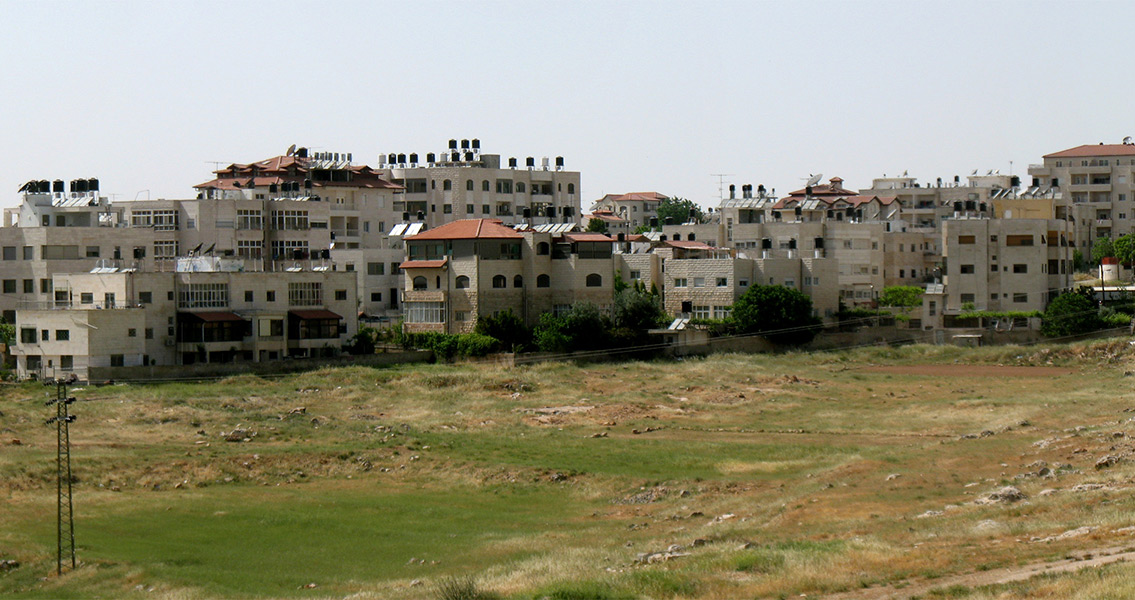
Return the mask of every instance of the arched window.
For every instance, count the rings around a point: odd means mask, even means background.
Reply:
[[[501,288],[505,288],[507,284],[506,278],[502,275],[495,275],[492,280],[492,287],[500,289]]]
[[[491,191],[490,190],[490,183],[488,180],[484,180],[482,184],[482,191],[487,192]]]
[[[452,189],[452,181],[447,179],[443,181],[443,191],[451,191]]]
[[[546,288],[550,287],[550,279],[549,275],[545,274],[541,274],[537,276],[537,288]]]
[[[457,277],[455,283],[455,287],[458,289],[465,289],[469,287],[469,277],[463,275]]]
[[[550,250],[550,245],[546,242],[539,242],[537,245],[537,255],[548,255]]]
[[[515,188],[516,192],[519,193],[524,193],[525,191],[525,186],[523,182],[517,182]]]
[[[568,186],[568,193],[570,194],[574,194],[575,192],[575,188],[574,183],[569,183]]]
[[[473,191],[474,189],[474,182],[471,180],[467,180],[466,185],[466,190],[469,191]]]
[[[695,241],[695,235],[693,232],[689,232],[687,237],[688,241]]]
[[[520,275],[516,275],[513,280],[513,288],[519,288],[523,287],[523,277]]]
[[[601,275],[595,273],[587,275],[586,280],[586,287],[598,287],[602,286],[602,279]]]
[[[413,290],[417,291],[426,290],[427,288],[427,279],[423,276],[418,276],[413,278]]]

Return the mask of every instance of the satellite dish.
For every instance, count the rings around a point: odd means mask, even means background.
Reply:
[[[807,181],[806,186],[807,187],[813,186],[819,182],[822,177],[822,173],[818,173],[810,176]]]
[[[971,175],[976,175],[978,171],[978,169],[974,169],[971,173]]]
[[[293,144],[287,149],[286,156],[293,156],[295,152],[296,148],[296,144]]]
[[[1131,136],[1127,136],[1123,138],[1123,144],[1126,145],[1131,145],[1132,143],[1132,138]]]
[[[902,175],[903,177],[907,177],[908,175],[908,171],[906,170],[905,169]]]

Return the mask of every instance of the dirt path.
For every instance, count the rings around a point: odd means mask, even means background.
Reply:
[[[896,365],[890,366],[884,365],[864,367],[863,371],[908,375],[948,376],[971,377],[997,377],[1001,376],[1018,377],[1046,377],[1073,374],[1074,370],[1070,368],[1059,367],[1037,366],[965,365],[918,365],[902,366]]]
[[[899,599],[922,595],[932,590],[959,585],[970,587],[976,587],[1021,581],[1043,574],[1060,573],[1076,571],[1083,568],[1094,567],[1131,560],[1135,560],[1135,550],[1130,546],[1121,546],[1088,551],[1077,551],[1068,558],[1040,563],[944,577],[932,580],[915,582],[900,589],[890,586],[865,589],[837,594],[823,597],[834,600],[868,600]]]

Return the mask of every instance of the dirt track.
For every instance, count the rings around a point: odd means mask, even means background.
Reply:
[[[1038,575],[1076,571],[1083,568],[1094,567],[1131,560],[1135,560],[1135,550],[1131,550],[1129,546],[1122,546],[1078,552],[1069,558],[1053,561],[939,578],[929,581],[913,583],[900,589],[891,586],[871,588],[838,594],[824,597],[834,600],[875,600],[908,598],[923,595],[932,590],[958,585],[974,587],[1015,582],[1025,580]]]
[[[983,365],[912,365],[910,366],[872,366],[864,368],[865,371],[904,375],[948,376],[970,377],[1047,377],[1074,374],[1074,369],[1059,367],[1050,367]]]

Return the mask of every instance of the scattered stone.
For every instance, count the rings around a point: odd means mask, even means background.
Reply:
[[[699,547],[707,545],[710,541],[704,538],[698,538],[691,541],[691,546],[695,547]]]
[[[1125,433],[1121,431],[1116,431],[1118,432],[1113,432],[1111,435],[1112,438],[1118,439],[1126,437]]]
[[[561,472],[556,472],[550,476],[551,481],[556,482],[560,482],[568,480],[568,476]]]
[[[1044,467],[1037,472],[1037,476],[1044,478],[1054,478],[1055,476],[1054,472],[1049,467]]]
[[[974,527],[974,531],[985,532],[996,530],[1003,528],[1002,524],[993,520],[984,520],[977,523]]]
[[[1055,489],[1050,488],[1042,490],[1036,494],[1038,495],[1036,496],[1042,497],[1051,495],[1057,492],[1057,490]]]
[[[604,438],[608,437],[608,433],[606,432],[598,432],[600,433],[595,433],[588,437],[593,438]]]
[[[306,415],[306,407],[301,406],[293,409],[289,411],[288,416],[301,415]]]
[[[1041,538],[1034,537],[1029,539],[1030,543],[1045,543],[1054,541],[1058,541],[1074,537],[1077,537],[1089,534],[1097,528],[1089,525],[1072,530],[1066,531],[1058,535]]]
[[[725,513],[727,514],[720,515],[711,520],[710,524],[720,523],[734,518],[737,516],[732,513]]]
[[[255,434],[249,430],[241,428],[235,428],[230,432],[223,435],[225,441],[230,442],[243,442],[250,441]]]
[[[19,446],[22,445],[22,441],[17,438],[13,438],[9,441],[9,445],[15,446]]]
[[[984,430],[980,433],[980,437],[985,438],[985,437],[989,437],[995,435],[995,432],[990,430]]]
[[[974,502],[980,504],[1012,503],[1026,499],[1026,496],[1018,489],[1012,486],[1007,486],[992,492]]]
[[[684,489],[679,492],[679,497],[684,498],[690,497],[691,493],[687,490]]]
[[[317,418],[313,417],[310,422],[313,427],[317,428],[321,425],[321,421]]]
[[[412,587],[422,586],[422,581],[418,579],[414,579],[408,584]]]
[[[317,587],[317,586],[318,585],[313,582],[300,587],[300,589],[313,589]]]
[[[1017,423],[1018,428],[1019,427],[1026,427],[1031,426],[1031,422],[1027,420],[1022,420]]]
[[[0,561],[0,572],[5,572],[10,571],[16,569],[20,567],[19,561],[12,559],[5,559]]]
[[[1115,455],[1105,455],[1096,461],[1095,468],[1098,470],[1113,466],[1122,461],[1122,457]]]
[[[1043,460],[1038,460],[1026,466],[1030,469],[1040,468],[1048,466],[1047,462]]]
[[[893,473],[893,474],[888,475],[885,480],[888,481],[892,481],[900,477],[902,475]]]
[[[757,544],[750,542],[745,542],[737,547],[736,550],[740,551],[747,550],[757,547]]]
[[[1095,483],[1086,483],[1074,486],[1070,491],[1078,493],[1103,489],[1107,487],[1103,484]]]
[[[933,510],[929,510],[915,517],[917,518],[929,518],[943,515],[943,511]]]
[[[659,501],[669,495],[669,489],[665,487],[653,487],[625,497],[616,502],[620,504],[647,504]]]

